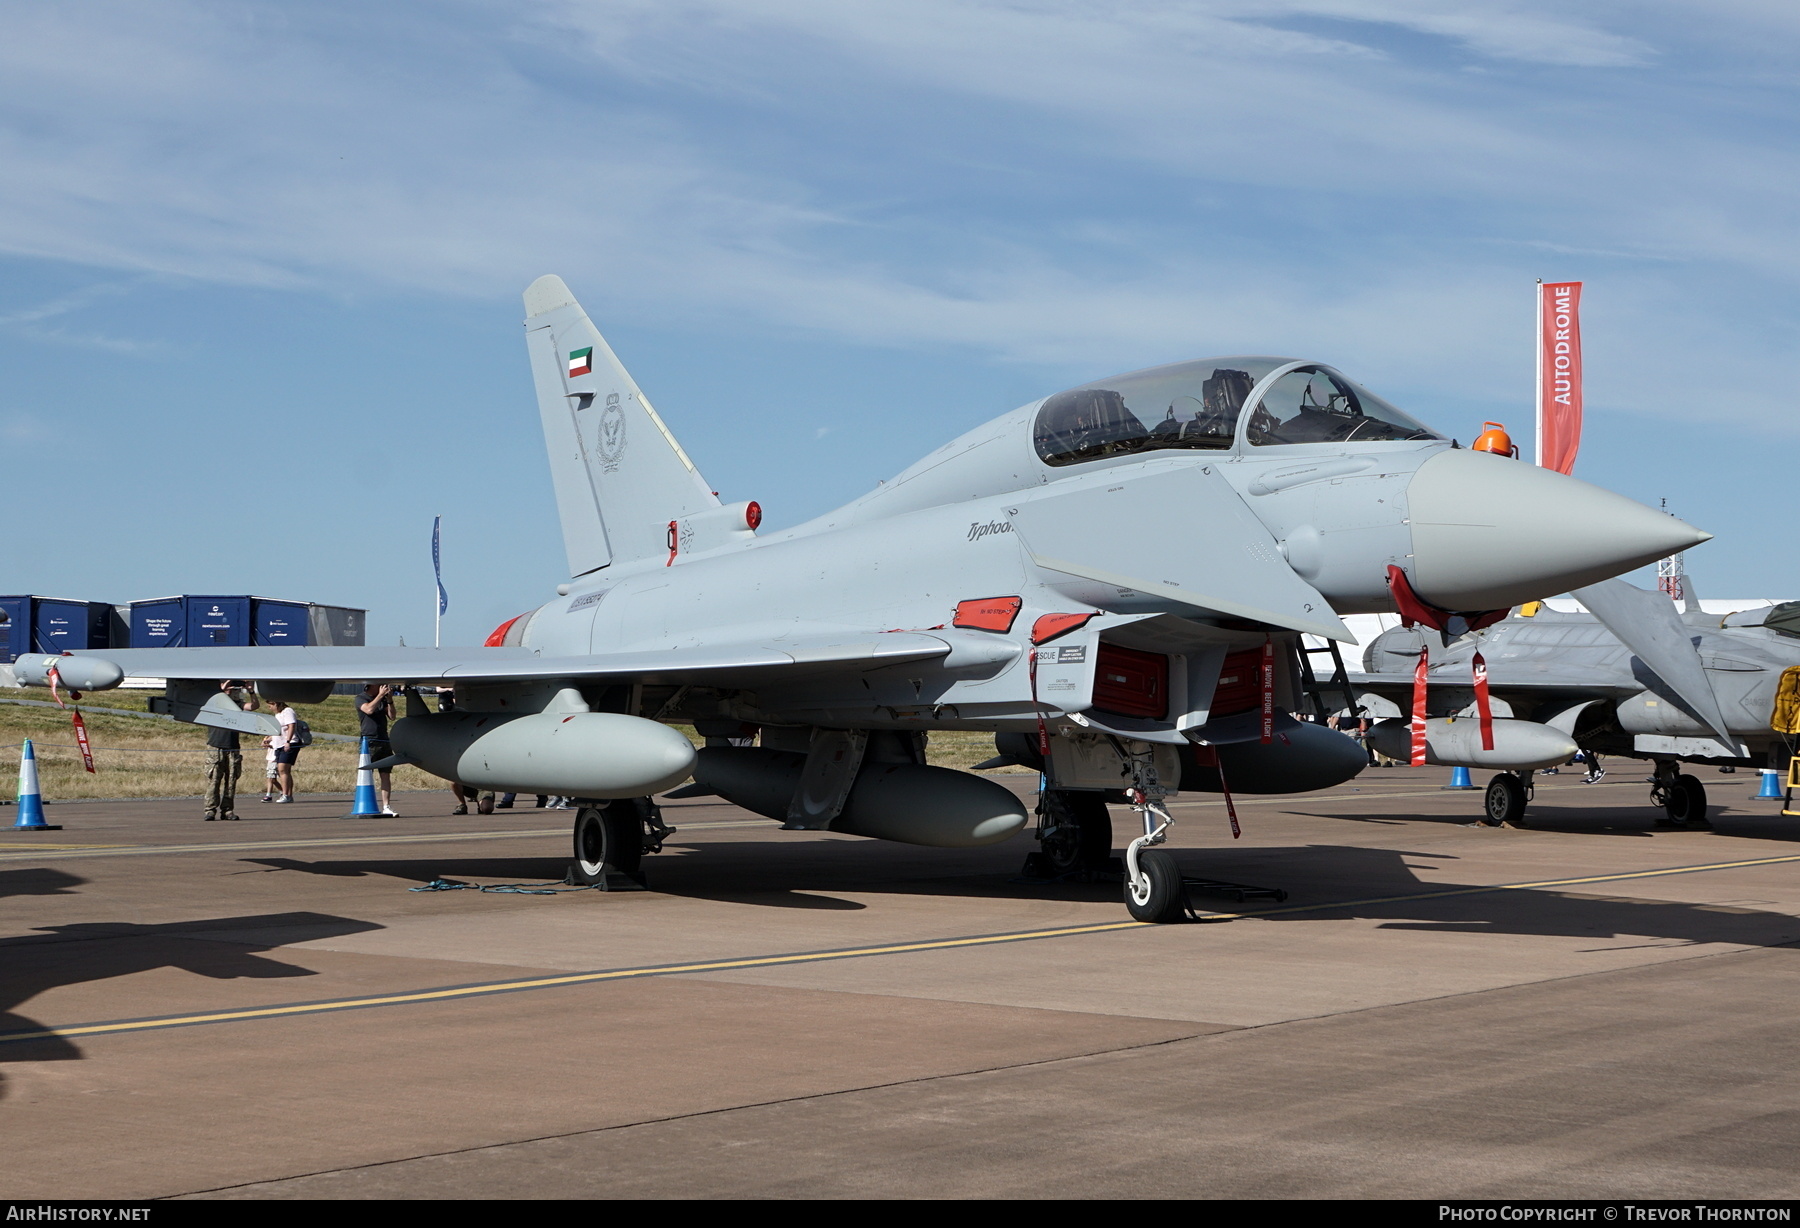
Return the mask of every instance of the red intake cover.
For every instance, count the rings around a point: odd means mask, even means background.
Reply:
[[[1167,715],[1168,656],[1134,650],[1103,642],[1098,649],[1093,699],[1095,707],[1121,715],[1161,720]]]

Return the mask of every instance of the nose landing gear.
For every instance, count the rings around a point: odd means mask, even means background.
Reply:
[[[1125,851],[1125,904],[1133,920],[1150,923],[1166,923],[1184,920],[1190,911],[1183,876],[1171,852],[1151,847],[1165,842],[1174,818],[1163,803],[1166,791],[1149,756],[1133,756],[1134,785],[1128,792],[1129,801],[1142,817],[1144,834],[1130,842]]]

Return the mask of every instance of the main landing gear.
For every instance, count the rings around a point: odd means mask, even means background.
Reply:
[[[573,863],[570,877],[573,882],[609,890],[645,890],[646,880],[641,868],[643,855],[661,851],[663,841],[676,830],[663,822],[660,811],[651,798],[642,797],[581,804],[575,816],[573,832]]]
[[[1671,826],[1679,828],[1707,828],[1711,826],[1707,816],[1708,803],[1703,783],[1693,775],[1680,772],[1680,762],[1672,760],[1658,760],[1652,782],[1651,798],[1653,803],[1663,808],[1666,817],[1657,821],[1659,826]]]
[[[1027,877],[1050,879],[1090,879],[1095,875],[1119,871],[1112,857],[1113,825],[1103,794],[1093,791],[1050,788],[1041,793],[1036,836],[1040,851],[1029,856],[1024,872]]]
[[[1526,825],[1524,818],[1526,807],[1534,792],[1528,772],[1505,772],[1494,776],[1486,789],[1483,824],[1495,827],[1506,825],[1518,827]]]

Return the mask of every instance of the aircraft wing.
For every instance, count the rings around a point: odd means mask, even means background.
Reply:
[[[1148,472],[1123,482],[1106,473],[1064,491],[1025,501],[1008,513],[1034,564],[1045,570],[1179,601],[1201,610],[1355,644],[1355,640],[1322,595],[1291,569],[1270,534],[1227,481],[1209,466],[1183,465],[1160,473]]]
[[[1730,732],[1695,644],[1696,634],[1684,624],[1672,601],[1663,592],[1643,590],[1616,578],[1576,590],[1572,593],[1605,627],[1674,692],[1674,696],[1729,747],[1737,745],[1737,740]]]
[[[670,647],[601,654],[544,656],[525,647],[428,648],[378,647],[219,647],[87,650],[72,655],[112,661],[128,676],[179,679],[252,679],[262,681],[402,681],[416,683],[482,682],[547,678],[608,678],[676,682],[706,681],[727,684],[738,679],[767,678],[769,673],[874,667],[949,655],[953,646],[947,638],[913,632],[862,634],[847,631],[767,639],[751,643]],[[1016,653],[1016,648],[995,641],[993,649]],[[959,659],[971,649],[958,643]]]

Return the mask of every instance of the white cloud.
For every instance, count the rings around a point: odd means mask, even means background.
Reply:
[[[153,11],[126,5],[14,10],[0,43],[0,250],[103,268],[272,287],[501,296],[548,270],[562,271],[598,316],[728,317],[876,343],[964,348],[1053,369],[1122,365],[1239,346],[1354,356],[1409,383],[1445,369],[1501,387],[1514,377],[1521,245],[1534,244],[1565,267],[1640,257],[1700,287],[1781,302],[1800,275],[1792,192],[1800,178],[1781,115],[1793,93],[1718,102],[1679,72],[1680,34],[1704,25],[1712,46],[1783,19],[1778,11],[1686,16],[1675,6],[1572,17],[1564,6],[1448,4],[1411,0],[1243,0],[1202,3],[700,0],[341,10],[171,1]],[[1645,372],[1680,366],[1662,353],[1699,319],[1724,319],[1708,336],[1728,352],[1780,342],[1734,335],[1728,323],[1756,310],[1743,297],[1721,318],[1646,275],[1619,278],[1615,303],[1640,294]],[[75,315],[76,302],[0,321],[20,329]],[[1444,46],[1436,57],[1388,37],[1398,29]],[[1768,413],[1724,396],[1717,412]],[[1455,70],[1470,60],[1496,70],[1476,80]]]

